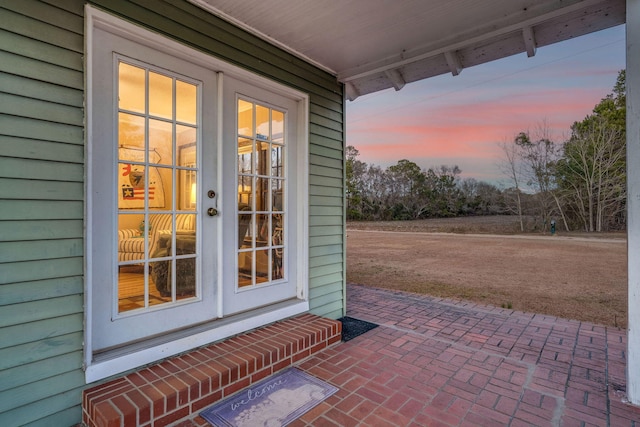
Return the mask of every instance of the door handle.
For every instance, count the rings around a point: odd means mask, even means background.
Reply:
[[[210,207],[212,208],[208,208],[207,213],[208,215],[212,217],[218,215],[218,210],[216,208]]]

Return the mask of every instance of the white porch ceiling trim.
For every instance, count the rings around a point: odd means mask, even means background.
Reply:
[[[335,75],[339,74],[336,71],[292,48],[287,44],[273,38],[240,20],[222,11],[203,0],[187,0],[190,2],[214,15],[219,17],[256,36],[301,59],[331,74]]]
[[[530,57],[536,55],[536,48],[625,23],[625,0],[406,0],[400,2],[389,0],[295,0],[188,0],[193,4],[331,74],[344,84],[347,98],[353,100],[359,96],[389,88],[400,90],[408,83],[449,72],[457,76],[464,68],[524,52]]]

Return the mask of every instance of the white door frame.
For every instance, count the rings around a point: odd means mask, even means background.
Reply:
[[[298,115],[297,136],[300,151],[296,163],[296,175],[300,182],[297,192],[299,198],[296,227],[299,238],[296,249],[299,255],[299,266],[296,279],[297,299],[254,311],[211,322],[210,327],[203,326],[139,344],[135,346],[122,348],[99,355],[95,355],[91,333],[92,329],[92,278],[93,263],[99,261],[92,258],[92,247],[97,244],[92,237],[92,232],[97,225],[92,222],[91,213],[94,207],[91,201],[92,185],[91,179],[86,180],[85,207],[85,343],[84,362],[86,379],[88,383],[165,358],[214,341],[222,339],[287,317],[309,311],[308,290],[308,190],[309,98],[306,94],[222,61],[113,16],[86,4],[85,9],[85,30],[86,54],[85,63],[87,120],[86,129],[86,150],[87,177],[91,176],[90,166],[93,153],[90,142],[93,137],[91,110],[95,101],[93,94],[97,82],[93,79],[93,32],[95,28],[100,28],[162,52],[204,67],[219,73],[225,73],[247,83],[289,98],[296,102]],[[220,94],[224,79],[218,73],[218,88]],[[222,123],[221,108],[218,108],[218,123]],[[217,302],[219,310],[222,304],[220,297]],[[217,107],[222,107],[219,95]],[[222,136],[219,126],[218,141]],[[219,290],[223,284],[218,280]],[[218,251],[218,260],[222,254]]]

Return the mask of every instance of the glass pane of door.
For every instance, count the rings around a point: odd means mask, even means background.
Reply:
[[[117,105],[118,151],[117,173],[118,229],[117,315],[148,310],[162,306],[168,306],[198,296],[197,275],[200,259],[197,249],[196,212],[199,176],[198,159],[197,85],[166,73],[161,73],[146,66],[121,60],[118,64],[118,101]]]
[[[237,289],[242,290],[259,287],[285,279],[284,252],[284,219],[283,202],[286,187],[284,169],[284,160],[286,145],[283,129],[285,116],[284,112],[248,99],[237,99],[237,119],[238,127],[236,133],[237,146],[238,200],[238,254]]]

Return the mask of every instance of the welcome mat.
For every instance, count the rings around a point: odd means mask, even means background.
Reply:
[[[290,368],[249,387],[241,392],[210,407],[201,412],[200,416],[216,427],[250,427],[261,426],[274,427],[285,426],[336,392],[337,388],[329,384],[303,372],[296,368]]]
[[[348,341],[373,329],[379,326],[376,324],[372,323],[349,317],[344,317],[337,320],[342,321],[342,341]]]

